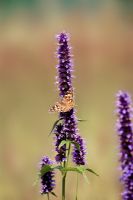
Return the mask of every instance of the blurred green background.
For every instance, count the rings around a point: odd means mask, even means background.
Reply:
[[[54,122],[57,118],[57,114],[48,114],[48,108],[57,100],[58,96],[57,89],[54,83],[56,73],[55,66],[57,62],[54,52],[56,51],[56,45],[55,34],[65,30],[71,34],[71,44],[73,48],[72,52],[74,55],[75,73],[74,85],[76,92],[77,116],[88,121],[79,124],[80,132],[87,142],[88,153],[87,156],[89,167],[93,169],[100,174],[100,179],[89,174],[89,185],[87,185],[81,176],[79,186],[79,200],[120,200],[120,192],[122,188],[119,183],[118,158],[118,139],[115,130],[115,97],[116,93],[119,89],[126,90],[133,94],[133,22],[133,1],[125,0],[38,0],[0,0],[0,200],[36,200],[47,199],[39,194],[39,185],[33,186],[37,176],[38,162],[43,155],[48,155],[53,159],[55,154],[53,150],[53,139],[48,134]],[[67,200],[74,200],[76,174],[70,174],[67,180]],[[56,192],[60,200],[61,186],[61,182],[59,174],[57,174],[57,183]]]

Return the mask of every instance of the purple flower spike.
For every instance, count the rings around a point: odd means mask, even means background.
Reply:
[[[85,142],[81,136],[79,135],[77,135],[75,139],[75,141],[79,144],[80,148],[80,151],[75,145],[73,153],[73,162],[77,164],[75,165],[85,165],[85,157],[86,153]]]
[[[73,161],[78,165],[84,165],[85,163],[85,147],[83,138],[80,137],[78,133],[77,125],[77,121],[75,113],[74,108],[73,108],[66,112],[60,112],[60,116],[59,117],[63,119],[63,123],[61,124],[56,125],[55,132],[55,138],[56,142],[55,143],[57,154],[55,158],[57,162],[60,162],[65,161],[66,157],[66,145],[65,145],[60,148],[59,147],[60,143],[64,140],[71,140],[69,141],[77,142],[80,147],[78,150],[75,145],[73,154]],[[73,93],[72,80],[72,62],[71,57],[72,57],[70,53],[71,48],[68,43],[69,41],[69,36],[67,33],[63,32],[58,35],[57,34],[58,46],[57,53],[58,63],[57,67],[58,77],[58,88],[60,93],[60,97],[62,98],[66,95],[69,90]]]
[[[58,79],[60,95],[62,98],[66,93],[66,92],[72,88],[72,77],[71,79],[72,64],[70,50],[71,49],[68,45],[69,38],[69,34],[63,32],[58,35],[57,34],[58,46],[57,53],[58,63],[57,67],[58,73]]]
[[[124,188],[124,192],[122,194],[122,199],[125,200],[132,200],[133,198],[133,128],[131,120],[132,115],[131,100],[131,99],[128,93],[127,93],[120,91],[117,96],[117,105],[118,121],[117,128],[120,141],[120,147],[121,155],[120,159],[121,165],[122,175],[121,180],[123,184]]]
[[[41,194],[47,194],[53,190],[55,186],[55,180],[53,179],[55,174],[53,173],[55,172],[51,171],[46,173],[41,177]],[[40,164],[40,166],[41,170],[43,166],[44,167],[46,165],[51,165],[53,164],[53,160],[52,162],[47,156],[44,156],[41,161]]]

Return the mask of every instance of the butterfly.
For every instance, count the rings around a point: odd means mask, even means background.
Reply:
[[[71,110],[74,106],[73,92],[70,90],[69,89],[65,95],[64,95],[60,101],[55,103],[55,105],[50,108],[49,111],[52,112],[67,112]]]

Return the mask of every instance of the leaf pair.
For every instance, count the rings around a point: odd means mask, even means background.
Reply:
[[[39,174],[40,177],[44,176],[45,174],[49,172],[54,170],[58,170],[63,174],[65,172],[76,172],[82,175],[83,175],[83,176],[87,183],[89,183],[88,178],[89,177],[87,177],[85,172],[89,172],[95,174],[93,175],[99,176],[98,174],[91,169],[87,167],[83,166],[69,167],[64,167],[60,165],[55,166],[51,165],[46,165],[42,167]],[[57,196],[54,192],[50,192],[53,196],[57,197]],[[76,195],[76,200],[77,200],[77,193]]]
[[[42,167],[40,171],[39,176],[41,177],[46,173],[57,169],[58,170],[61,172],[69,172],[67,171],[72,172],[76,172],[80,174],[82,174],[87,171],[94,174],[94,175],[99,176],[98,174],[91,169],[87,167],[83,166],[69,167],[64,167],[60,165],[56,166],[48,165],[46,165]]]
[[[59,150],[62,146],[65,146],[63,145],[69,146],[69,144],[71,144],[75,145],[78,150],[80,151],[80,146],[77,142],[66,139],[67,140],[62,140],[59,146]]]

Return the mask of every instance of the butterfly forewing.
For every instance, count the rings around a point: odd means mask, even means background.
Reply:
[[[56,103],[55,105],[50,108],[50,112],[67,112],[71,110],[74,106],[73,92],[72,91],[68,91],[65,96],[61,99],[61,101]]]

